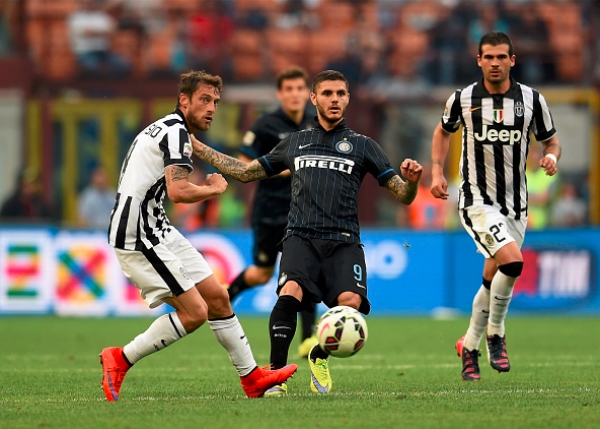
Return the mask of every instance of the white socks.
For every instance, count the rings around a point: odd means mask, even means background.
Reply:
[[[512,296],[514,285],[518,277],[510,277],[499,271],[495,274],[491,284],[490,305],[489,310],[490,310],[488,330],[488,335],[498,335],[502,338],[505,334],[505,329],[504,322]]]
[[[236,369],[239,375],[243,377],[249,374],[257,366],[247,339],[243,330],[236,316],[232,316],[224,319],[208,320],[209,324],[216,338],[223,347],[227,350],[231,362]]]
[[[473,303],[471,320],[464,341],[464,348],[471,351],[479,348],[480,341],[483,336],[488,325],[488,320],[490,313],[490,291],[482,285],[475,296]]]
[[[132,341],[124,347],[123,351],[129,363],[133,364],[141,359],[166,347],[187,335],[187,334],[176,313],[172,312],[161,316],[154,321],[146,331],[139,335]]]
[[[132,365],[141,359],[166,347],[187,335],[187,334],[176,313],[172,312],[156,319],[149,328],[124,347],[123,353]],[[243,330],[236,316],[234,315],[225,319],[209,320],[209,324],[217,340],[227,350],[230,360],[240,376],[246,376],[257,366],[247,339]]]

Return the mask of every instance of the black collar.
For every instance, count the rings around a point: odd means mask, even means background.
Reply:
[[[318,120],[318,116],[315,116],[314,119],[315,120],[316,128],[320,129],[324,132],[335,132],[340,131],[347,128],[346,125],[346,119],[344,118],[332,129],[328,131],[325,130],[321,125]]]
[[[173,113],[179,115],[183,121],[183,122],[188,133],[191,134],[191,132],[188,125],[185,117],[182,111],[177,107],[174,111]]]
[[[482,78],[478,83],[475,88],[476,94],[477,95],[483,98],[486,97],[501,96],[505,96],[510,98],[514,98],[513,97],[518,88],[518,83],[512,77],[509,77],[511,84],[509,88],[506,93],[500,94],[501,93],[495,94],[490,94],[486,88],[484,84],[484,79]]]
[[[295,128],[297,128],[303,124],[305,122],[306,112],[303,112],[303,116],[301,121],[299,125],[284,111],[282,107],[279,107],[273,114],[279,117],[284,121]]]

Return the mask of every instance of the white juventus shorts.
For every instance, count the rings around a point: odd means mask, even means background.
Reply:
[[[527,216],[518,220],[509,218],[500,213],[499,209],[493,206],[485,205],[469,206],[463,209],[459,209],[459,216],[462,224],[465,229],[473,239],[478,249],[486,258],[493,257],[499,249],[512,242],[516,242],[520,249],[523,244],[527,222]]]
[[[139,251],[125,250],[115,248],[116,254],[126,278],[139,289],[142,297],[151,308],[155,308],[163,303],[162,299],[166,297],[178,296],[213,274],[212,270],[204,258],[179,231],[173,228],[166,236],[163,242],[150,249]]]

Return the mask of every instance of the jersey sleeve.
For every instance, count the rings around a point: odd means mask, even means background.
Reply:
[[[545,99],[538,91],[534,91],[534,106],[532,131],[535,137],[539,141],[544,141],[549,139],[556,134],[556,130],[555,130],[552,116]]]
[[[264,125],[261,117],[255,121],[250,129],[244,135],[242,141],[242,145],[239,150],[241,154],[253,159],[257,158],[269,151],[264,149],[265,135],[263,129]]]
[[[271,151],[265,155],[261,157],[257,158],[258,162],[262,165],[266,172],[269,177],[281,173],[289,168],[285,163],[286,155],[288,151],[289,147],[290,137],[288,136],[283,140]]]
[[[171,126],[159,144],[160,149],[163,153],[164,166],[165,168],[172,165],[180,165],[188,167],[192,171],[193,167],[191,159],[193,149],[188,132],[183,126]]]
[[[441,125],[444,130],[450,133],[453,133],[457,131],[460,125],[461,121],[461,114],[460,95],[461,91],[457,90],[455,93],[450,96],[446,103],[443,115],[442,114]]]
[[[389,179],[398,174],[392,167],[388,158],[378,143],[372,139],[368,139],[365,145],[365,157],[367,168],[370,174],[374,176],[379,183],[382,187]]]

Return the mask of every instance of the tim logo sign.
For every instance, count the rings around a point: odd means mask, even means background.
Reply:
[[[594,254],[588,250],[561,250],[523,249],[524,271],[516,284],[511,307],[516,309],[529,310],[561,310],[580,306],[585,304],[595,293]]]

